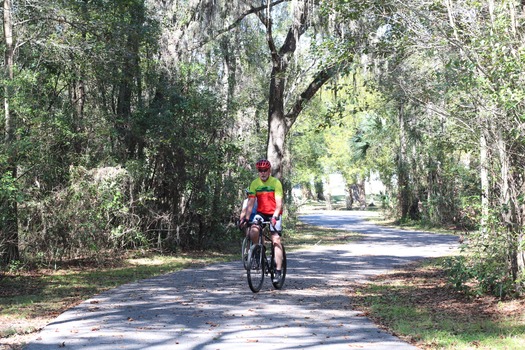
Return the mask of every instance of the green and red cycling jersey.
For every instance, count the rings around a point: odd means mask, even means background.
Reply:
[[[251,184],[249,188],[249,197],[252,198],[257,197],[257,212],[269,216],[273,216],[276,206],[276,198],[283,198],[283,191],[281,182],[277,178],[271,176],[264,182],[259,178],[255,179]]]

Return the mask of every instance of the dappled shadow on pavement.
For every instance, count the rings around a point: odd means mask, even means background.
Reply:
[[[436,239],[433,234],[413,233],[407,240],[404,232],[374,228],[354,218],[353,231],[365,233],[367,238],[355,243],[288,253],[288,276],[283,290],[274,290],[268,277],[261,292],[253,294],[248,287],[245,274],[240,262],[213,265],[205,268],[190,269],[126,285],[102,294],[64,313],[44,329],[26,349],[31,350],[55,349],[59,346],[68,349],[269,349],[336,349],[354,347],[369,349],[409,349],[413,347],[378,329],[366,318],[351,309],[347,294],[349,282],[360,281],[391,269],[396,265],[430,256],[444,255],[454,245],[451,239]],[[333,217],[332,225],[351,225],[347,222],[337,223],[341,218]]]

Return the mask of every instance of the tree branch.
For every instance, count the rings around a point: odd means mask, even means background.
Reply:
[[[243,19],[252,14],[256,13],[266,27],[267,25],[263,19],[259,14],[262,11],[269,7],[273,7],[282,3],[292,1],[290,0],[276,0],[276,1],[261,5],[262,6],[254,7],[250,6],[250,9],[242,13],[229,25],[219,30],[212,36],[187,49],[190,51],[201,47],[225,33],[230,31],[234,28],[238,26]]]
[[[286,123],[288,128],[290,128],[304,107],[324,84],[335,75],[338,71],[339,65],[334,65],[326,68],[322,70],[314,77],[312,81],[304,91],[300,95],[289,111],[285,116]]]

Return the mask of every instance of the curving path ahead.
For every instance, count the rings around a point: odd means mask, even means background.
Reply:
[[[261,292],[254,294],[250,291],[240,261],[181,271],[121,286],[101,294],[63,313],[41,331],[24,349],[28,350],[67,349],[204,349],[209,350],[248,349],[379,349],[384,350],[416,348],[379,329],[369,320],[351,309],[350,301],[346,294],[348,281],[361,281],[391,269],[397,265],[424,258],[452,254],[457,247],[457,237],[377,227],[362,220],[370,212],[320,211],[300,217],[302,221],[310,224],[359,232],[364,235],[364,239],[355,243],[326,247],[319,246],[312,249],[288,253],[288,272],[284,289],[280,291],[273,290],[270,282],[266,280]]]

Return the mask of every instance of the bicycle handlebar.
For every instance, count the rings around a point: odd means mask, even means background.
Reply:
[[[269,225],[276,231],[277,231],[276,226],[272,225],[271,222],[272,221],[263,221],[263,220],[259,218],[259,219],[249,222],[250,225],[256,224],[263,225]]]

